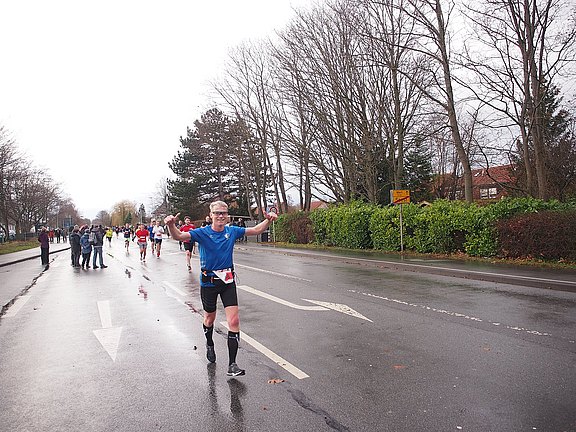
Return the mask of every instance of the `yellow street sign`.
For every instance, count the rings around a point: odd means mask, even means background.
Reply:
[[[410,203],[410,191],[408,190],[392,190],[390,191],[391,195],[391,203],[394,204],[406,204]]]

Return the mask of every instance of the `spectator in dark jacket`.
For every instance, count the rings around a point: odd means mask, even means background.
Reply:
[[[100,268],[107,268],[106,264],[104,266],[102,251],[103,247],[104,235],[105,233],[101,225],[97,226],[93,226],[91,230],[94,234],[93,251],[94,251],[93,256],[93,268],[95,269],[99,268],[99,266],[96,264],[97,258],[99,255],[99,259]]]
[[[76,268],[80,267],[79,258],[80,260],[81,249],[79,227],[76,225],[73,230],[69,237],[71,247],[72,261],[72,266]]]
[[[49,267],[49,239],[46,227],[41,227],[40,233],[38,237],[38,241],[40,242],[41,254],[41,259],[42,265],[44,265],[47,270]]]

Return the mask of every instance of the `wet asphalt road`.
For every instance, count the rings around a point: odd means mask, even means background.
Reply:
[[[18,297],[0,319],[0,431],[417,431],[576,431],[576,293],[538,288],[538,277],[543,288],[549,288],[554,275],[516,274],[519,278],[502,278],[510,284],[484,280],[478,275],[454,277],[391,265],[376,264],[365,257],[345,257],[238,245],[235,255],[241,313],[242,338],[238,361],[248,375],[235,379],[226,377],[227,354],[224,325],[219,324],[216,339],[217,364],[206,365],[197,273],[189,275],[176,242],[166,241],[160,259],[149,256],[146,263],[140,263],[135,243],[128,256],[115,238],[111,248],[105,247],[107,270],[75,270],[69,266],[69,251],[54,254],[50,269],[39,277],[37,261],[24,262],[0,269],[2,298]],[[434,267],[453,267],[452,262],[436,261]],[[492,273],[494,269],[477,268],[476,272]],[[193,270],[198,270],[198,259],[193,257]],[[565,274],[566,287],[574,275]],[[217,322],[225,321],[221,308]]]

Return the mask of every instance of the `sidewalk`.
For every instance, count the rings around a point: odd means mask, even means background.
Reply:
[[[0,255],[0,267],[2,267],[13,264],[29,260],[36,259],[40,259],[40,246],[30,249],[12,253]],[[50,254],[70,249],[69,243],[51,243],[49,251]]]

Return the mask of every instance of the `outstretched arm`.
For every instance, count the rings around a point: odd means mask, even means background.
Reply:
[[[249,228],[246,228],[245,235],[258,235],[265,231],[269,226],[271,222],[276,220],[278,217],[276,213],[271,212],[269,213],[265,213],[265,217],[266,219],[261,222],[257,225],[253,227]]]
[[[168,215],[164,220],[169,232],[170,236],[174,239],[180,241],[191,241],[191,236],[189,232],[183,232],[176,228],[175,224],[178,219],[179,213],[175,215]]]

